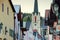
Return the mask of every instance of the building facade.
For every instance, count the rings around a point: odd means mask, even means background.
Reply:
[[[20,40],[21,36],[20,38],[20,21],[18,21],[18,14],[20,14],[21,8],[20,7],[22,6],[18,5],[14,5],[15,11],[16,11],[15,14],[15,20],[14,18],[15,22],[14,21],[15,25],[15,40]]]
[[[22,40],[23,39],[22,36],[22,32],[23,28],[22,30],[23,24],[23,13],[21,12],[21,8],[20,6],[19,11],[17,15],[17,17],[18,27],[17,25],[18,31],[17,29],[18,33],[18,40]]]
[[[55,34],[57,34],[55,38],[56,40],[60,40],[60,0],[53,0],[53,3],[57,4],[58,8],[59,8],[57,12],[59,13],[55,13],[59,15],[57,15],[58,21],[58,25],[57,23],[56,29],[57,33]]]
[[[13,6],[11,0],[0,0],[0,40],[14,40],[14,15],[15,11]]]

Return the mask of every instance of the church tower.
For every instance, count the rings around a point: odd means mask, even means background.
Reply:
[[[33,30],[35,30],[35,28],[40,35],[40,13],[38,11],[38,2],[39,1],[35,0],[34,5],[34,12],[32,14],[32,26]]]

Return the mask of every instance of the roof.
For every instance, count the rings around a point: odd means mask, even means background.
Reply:
[[[20,13],[18,12],[22,10],[20,10],[21,8],[21,6],[19,5],[14,5],[14,10],[15,8],[16,13]]]
[[[14,13],[15,11],[15,10],[11,0],[8,0],[10,4],[13,11]]]

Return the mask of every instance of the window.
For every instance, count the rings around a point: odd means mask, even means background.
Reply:
[[[0,38],[0,40],[2,40],[2,38]]]
[[[37,33],[38,35],[38,32],[33,32],[33,34],[35,37]]]
[[[35,15],[34,11],[33,14],[34,15]]]
[[[36,27],[36,24],[35,25]]]
[[[0,23],[0,32],[1,34],[2,25],[4,24]]]
[[[9,16],[9,7],[7,7],[7,13]]]
[[[2,2],[2,12],[4,12],[4,4]]]
[[[14,31],[11,29],[9,29],[9,35],[12,37],[14,37]]]
[[[8,31],[7,32],[7,27],[5,27],[5,35],[6,35]]]
[[[43,32],[44,35],[46,35],[46,31],[48,30],[44,29]]]
[[[7,40],[5,37],[3,40]]]
[[[36,22],[37,17],[35,15],[35,24]]]
[[[58,15],[58,19],[60,19],[60,15]]]
[[[50,27],[49,33],[52,34],[53,34],[54,31],[52,27]]]
[[[18,23],[19,28],[20,26],[20,24]]]
[[[33,32],[33,35],[36,36],[36,32]]]

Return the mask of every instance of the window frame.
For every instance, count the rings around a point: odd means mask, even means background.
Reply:
[[[4,3],[2,3],[2,12],[4,12]]]
[[[7,15],[9,15],[9,7],[7,7]]]

